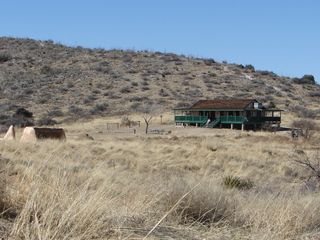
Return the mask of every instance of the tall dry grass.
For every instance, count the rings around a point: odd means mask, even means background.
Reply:
[[[5,233],[11,239],[142,239],[148,235],[147,239],[309,239],[318,236],[320,220],[319,214],[320,202],[317,188],[307,188],[305,182],[309,172],[293,163],[290,158],[294,144],[286,136],[275,136],[268,134],[243,134],[236,137],[230,135],[222,136],[217,134],[213,137],[160,137],[156,138],[140,137],[125,138],[107,137],[102,141],[70,140],[65,143],[49,141],[32,144],[21,144],[17,142],[1,142],[0,148],[3,158],[7,158],[2,176],[6,184],[2,184],[1,197],[5,209],[17,215],[2,215]],[[236,176],[242,179],[250,179],[254,184],[254,188],[242,190],[224,187],[223,180],[225,176]],[[301,147],[311,154],[316,145],[301,142]]]

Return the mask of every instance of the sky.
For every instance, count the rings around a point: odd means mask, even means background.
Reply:
[[[312,74],[320,83],[320,1],[315,0],[190,0],[35,0],[9,0],[0,2],[1,11],[0,18],[0,36],[31,38],[41,40],[50,40],[71,46],[78,46],[109,49],[114,48],[168,52],[197,57],[212,58],[218,61],[226,61],[230,63],[247,64],[252,64],[256,69],[272,71],[282,76],[301,77],[305,74]]]

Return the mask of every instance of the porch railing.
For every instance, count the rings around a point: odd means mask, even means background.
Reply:
[[[254,123],[272,122],[279,122],[281,121],[281,117],[248,117],[248,121]]]
[[[214,119],[211,119],[211,121],[219,120],[219,123],[226,124],[241,124],[245,123],[249,124],[269,122],[280,122],[282,118],[278,117],[254,117],[234,116],[221,116]],[[175,122],[178,123],[192,123],[196,124],[196,123],[200,124],[204,124],[207,122],[208,118],[207,116],[192,116],[188,115],[186,116],[175,116]]]
[[[208,119],[208,117],[206,116],[175,116],[175,122],[180,123],[205,123]]]
[[[220,122],[223,123],[239,123],[241,124],[247,122],[247,118],[243,116],[221,116],[220,118]]]

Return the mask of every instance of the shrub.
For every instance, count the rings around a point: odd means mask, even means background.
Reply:
[[[211,77],[216,77],[218,75],[215,73],[208,73],[208,76]]]
[[[301,78],[294,78],[292,81],[297,84],[313,84],[314,86],[315,82],[316,84],[314,76],[312,75],[305,75]]]
[[[244,68],[248,70],[255,71],[255,69],[253,65],[249,64],[247,66],[246,64]]]
[[[300,106],[296,105],[296,106],[291,107],[291,110],[297,113],[298,116],[304,118],[309,118],[313,119],[317,117],[318,111],[316,110],[311,110],[302,106]]]
[[[130,87],[128,86],[123,87],[120,91],[122,93],[130,93],[131,91]]]
[[[309,95],[311,97],[315,97],[320,98],[320,92],[310,92]]]
[[[54,109],[48,112],[48,116],[62,117],[64,114],[60,109]]]
[[[43,118],[42,118],[37,121],[37,125],[42,126],[49,126],[57,124],[57,121],[49,117],[45,117]]]
[[[129,116],[123,116],[121,119],[120,125],[125,127],[129,127],[135,124],[135,122],[130,119]]]
[[[72,105],[69,107],[69,113],[74,114],[82,115],[84,111],[82,108]]]
[[[150,89],[150,88],[146,86],[144,86],[140,89],[143,91],[151,90]]]
[[[268,108],[276,108],[276,104],[272,101],[270,101],[268,105]]]
[[[292,127],[295,128],[301,129],[302,133],[302,136],[306,139],[310,139],[313,134],[314,131],[317,130],[318,130],[318,128],[315,122],[310,120],[304,119],[302,120],[296,120],[292,123]]]
[[[142,82],[143,87],[144,86],[148,86],[149,84],[146,79]]]
[[[46,65],[44,66],[40,69],[40,73],[43,74],[52,74],[53,72],[53,70],[50,66]]]
[[[91,103],[97,99],[97,97],[93,95],[90,95],[88,96],[83,99],[83,103],[86,104],[87,104]]]
[[[106,103],[97,103],[94,107],[90,112],[92,114],[99,114],[106,111],[108,106]]]
[[[21,116],[27,118],[31,118],[33,117],[33,113],[24,108],[18,108],[15,113],[14,115],[17,116]]]
[[[0,53],[0,63],[3,63],[8,61],[12,58],[9,54],[5,53]]]
[[[33,119],[22,117],[16,117],[14,116],[12,117],[6,121],[6,125],[9,126],[11,125],[21,127],[34,126],[34,122]]]
[[[165,97],[170,95],[163,90],[165,89],[160,89],[159,94],[160,96]]]
[[[216,63],[214,59],[205,59],[203,60],[205,64],[205,65],[210,66]]]
[[[253,187],[253,183],[249,180],[244,180],[239,178],[239,177],[232,176],[228,176],[223,179],[223,185],[227,188],[236,188],[240,190],[245,190],[249,189]]]

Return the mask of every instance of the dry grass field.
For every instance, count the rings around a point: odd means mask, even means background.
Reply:
[[[67,142],[49,141],[40,141],[36,143],[23,144],[16,141],[0,141],[1,184],[0,195],[2,212],[0,220],[0,235],[5,239],[35,239],[39,240],[84,239],[320,239],[320,200],[318,180],[314,178],[308,179],[312,172],[293,161],[308,156],[311,161],[319,161],[319,133],[315,133],[309,141],[291,140],[289,132],[268,133],[264,132],[242,132],[237,130],[219,129],[187,128],[175,127],[171,124],[151,126],[172,132],[164,135],[143,134],[143,126],[137,129],[137,134],[133,134],[132,129],[126,128],[107,130],[106,123],[117,119],[100,119],[91,121],[62,125],[66,130]],[[94,140],[88,139],[86,134],[92,136]]]

